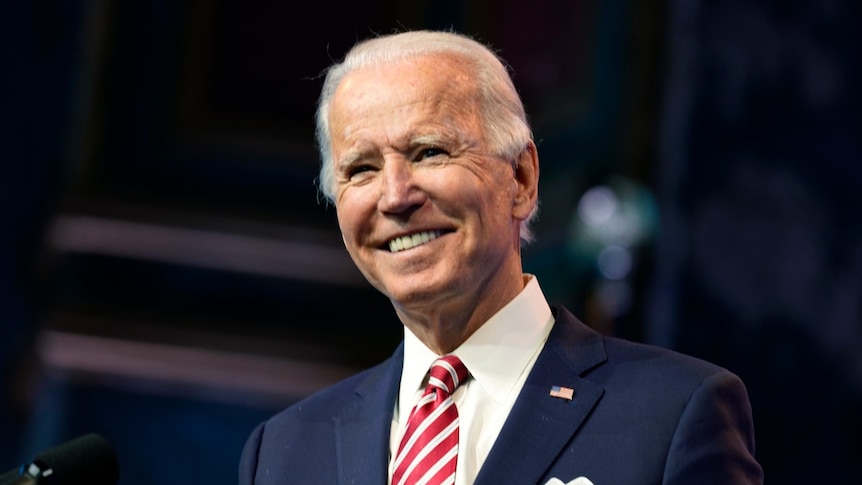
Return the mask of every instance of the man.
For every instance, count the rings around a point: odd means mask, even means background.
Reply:
[[[334,204],[346,249],[369,282],[390,299],[404,327],[404,342],[389,360],[294,405],[257,427],[247,442],[240,466],[240,484],[432,483],[479,484],[761,484],[762,472],[755,459],[750,408],[743,382],[726,370],[670,351],[600,336],[562,308],[550,308],[535,277],[522,272],[520,246],[530,238],[529,223],[537,208],[538,156],[522,105],[504,66],[485,46],[455,33],[405,32],[360,43],[327,73],[317,113],[318,137],[322,158],[320,189]]]

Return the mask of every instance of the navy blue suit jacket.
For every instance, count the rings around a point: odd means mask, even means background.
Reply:
[[[596,485],[657,484],[762,484],[762,470],[754,458],[754,435],[747,392],[738,376],[711,364],[660,348],[604,337],[585,326],[564,308],[554,309],[556,323],[510,414],[476,480],[475,485],[544,484],[553,476],[565,482],[584,475]],[[403,361],[403,350],[401,346],[389,360],[295,404],[258,426],[248,439],[239,466],[240,485],[329,484],[386,484],[391,420]],[[572,401],[549,396],[551,386],[565,386],[575,390]]]

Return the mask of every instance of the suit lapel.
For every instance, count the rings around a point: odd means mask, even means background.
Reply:
[[[371,373],[356,389],[355,394],[347,405],[344,413],[334,419],[339,484],[370,483],[387,483],[391,421],[403,363],[403,346],[400,346],[393,356],[375,372]]]
[[[538,358],[510,414],[475,481],[475,485],[511,483],[514,479],[518,484],[537,483],[546,472],[594,407],[604,392],[602,388],[580,377],[585,372],[607,360],[601,336],[585,326],[563,308],[556,311],[556,322],[547,343]],[[564,386],[574,390],[573,400],[549,396],[552,386]]]

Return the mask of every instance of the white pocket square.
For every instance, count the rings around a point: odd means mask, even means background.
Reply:
[[[574,479],[568,482],[564,482],[557,478],[552,478],[544,485],[593,485],[593,482],[585,477],[581,476]]]

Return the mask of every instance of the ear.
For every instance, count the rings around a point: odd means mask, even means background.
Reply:
[[[538,202],[538,192],[539,164],[537,150],[534,142],[530,140],[527,145],[518,156],[514,168],[515,181],[517,184],[517,192],[515,196],[513,208],[513,217],[518,220],[522,221],[528,218],[534,210]]]

